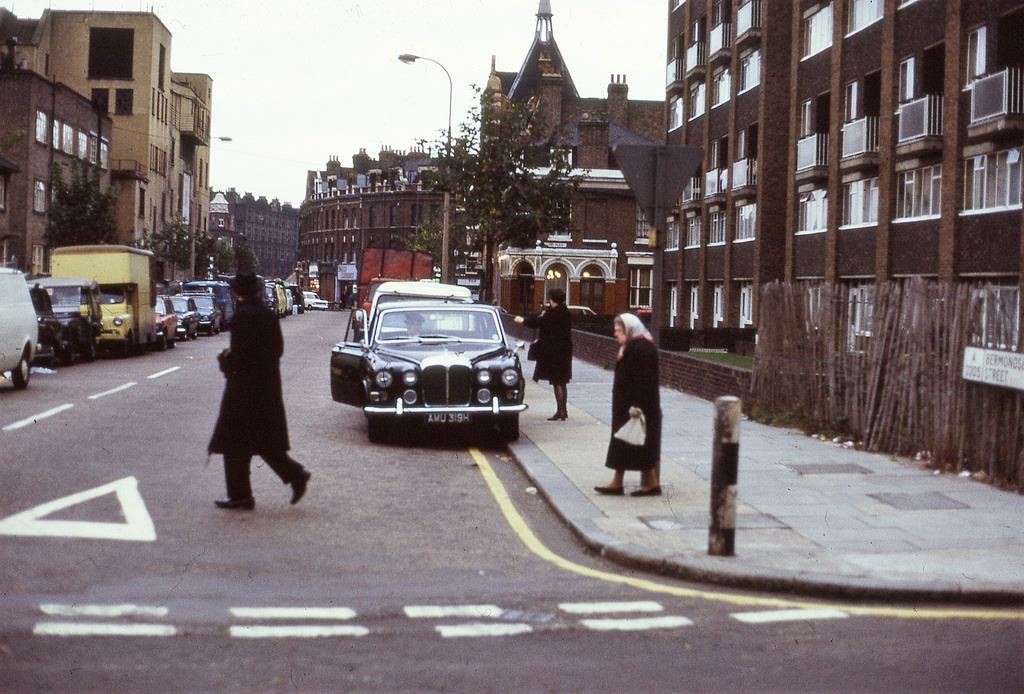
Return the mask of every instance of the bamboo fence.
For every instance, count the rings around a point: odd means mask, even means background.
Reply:
[[[859,287],[827,283],[774,283],[763,287],[759,304],[757,349],[751,387],[753,404],[763,411],[797,417],[804,425],[845,434],[861,441],[867,450],[930,458],[940,469],[981,472],[995,480],[1024,485],[1024,392],[967,381],[961,377],[965,346],[976,346],[1009,351],[1019,351],[1019,293],[990,285],[975,285],[914,278]]]

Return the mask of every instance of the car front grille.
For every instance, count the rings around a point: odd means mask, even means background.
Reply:
[[[428,406],[449,405],[469,405],[472,393],[472,370],[466,365],[432,365],[424,368],[422,374],[422,384],[424,404]]]

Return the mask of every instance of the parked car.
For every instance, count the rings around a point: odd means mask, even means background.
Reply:
[[[56,360],[56,355],[63,352],[61,340],[61,330],[60,323],[54,314],[48,294],[37,283],[30,287],[30,294],[37,321],[37,335],[36,352],[33,363],[52,365]]]
[[[329,304],[327,301],[319,297],[317,293],[310,291],[304,291],[302,301],[306,310],[328,310]]]
[[[279,297],[276,289],[276,285],[271,281],[264,281],[264,302],[267,307],[273,311],[276,315],[280,315],[279,304]]]
[[[303,298],[303,293],[297,284],[286,284],[285,287],[291,297],[293,305],[298,313],[301,314],[305,312],[305,306]]]
[[[9,377],[15,389],[19,390],[27,387],[31,372],[30,365],[35,355],[38,332],[38,324],[28,286],[22,273],[12,269],[0,268],[0,375],[9,372]]]
[[[197,339],[199,330],[199,313],[193,298],[185,295],[176,295],[169,297],[173,310],[177,317],[176,336],[179,340]]]
[[[102,330],[102,314],[100,289],[94,280],[83,278],[64,278],[52,277],[38,280],[38,285],[48,294],[54,314],[60,323],[61,329],[60,351],[55,355],[60,362],[70,364],[77,360],[91,361],[95,359]]]
[[[200,317],[199,324],[199,330],[209,335],[219,334],[223,328],[223,314],[215,298],[209,294],[201,293],[203,294],[185,294],[194,300]]]
[[[228,282],[223,280],[191,280],[182,285],[182,293],[208,293],[214,295],[223,315],[222,328],[229,328],[235,313],[235,302]]]
[[[154,312],[156,317],[157,331],[157,349],[162,351],[168,348],[174,348],[177,331],[178,321],[173,305],[167,297],[163,296],[158,296],[155,303]]]
[[[458,424],[490,427],[496,425],[505,441],[519,438],[519,414],[527,408],[523,400],[525,387],[518,350],[509,347],[496,306],[423,302],[408,302],[380,308],[367,336],[358,342],[340,342],[333,347],[330,362],[331,393],[334,401],[361,407],[367,419],[368,436],[371,442],[385,441],[392,425],[412,421],[442,429]]]

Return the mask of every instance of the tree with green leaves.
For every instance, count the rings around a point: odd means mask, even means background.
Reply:
[[[52,247],[77,245],[114,243],[117,239],[115,220],[116,195],[112,189],[101,190],[100,168],[76,159],[71,162],[66,181],[61,164],[54,163],[51,169],[52,191],[46,235],[47,243]]]
[[[461,227],[472,230],[468,235],[470,244],[483,257],[482,300],[490,302],[492,295],[495,250],[502,246],[532,246],[540,234],[568,230],[571,197],[578,184],[571,176],[570,163],[560,158],[547,159],[553,143],[553,134],[534,103],[509,102],[496,93],[482,94],[481,107],[474,107],[460,127],[460,134],[452,140],[449,154],[447,141],[434,144],[438,150],[447,154],[440,159],[437,174],[437,186],[454,194],[460,213]],[[550,165],[538,167],[542,160]]]
[[[158,260],[163,262],[170,267],[170,275],[173,280],[178,267],[187,268],[190,257],[190,227],[180,219],[176,218],[166,223],[146,239],[145,247],[152,251]]]
[[[210,270],[211,260],[214,275],[232,273],[234,269],[235,254],[228,239],[224,238],[213,239],[208,233],[202,232],[196,238],[196,260],[195,277],[205,277]]]

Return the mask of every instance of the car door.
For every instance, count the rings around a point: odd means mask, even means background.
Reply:
[[[362,406],[366,403],[367,397],[366,388],[364,384],[364,375],[367,371],[368,349],[365,343],[361,341],[346,341],[336,344],[332,351],[330,364],[332,397],[335,401],[355,406]],[[352,313],[365,314],[361,310]],[[365,321],[365,315],[360,317]]]

